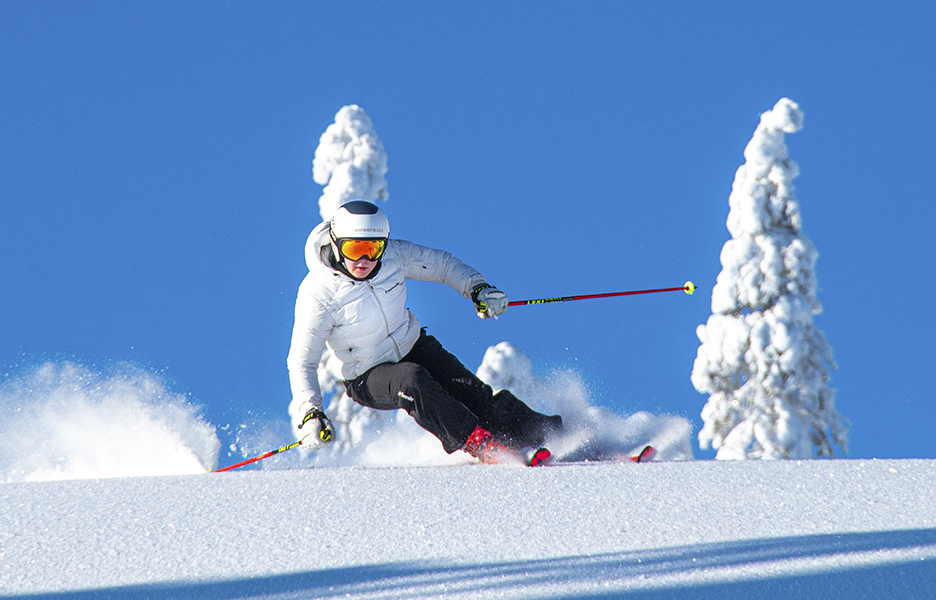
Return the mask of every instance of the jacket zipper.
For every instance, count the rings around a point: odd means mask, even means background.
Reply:
[[[384,322],[385,324],[385,329],[387,333],[387,337],[393,342],[394,348],[397,356],[397,360],[401,360],[403,356],[399,347],[395,339],[392,337],[387,317],[382,304],[376,291],[369,280],[365,284],[373,296],[377,304]]]

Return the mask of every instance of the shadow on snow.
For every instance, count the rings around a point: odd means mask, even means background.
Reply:
[[[580,599],[617,597],[645,599],[684,598],[815,597],[879,598],[883,597],[928,598],[936,586],[936,560],[907,559],[862,567],[821,567],[803,574],[765,575],[756,571],[757,564],[793,559],[807,560],[843,556],[854,553],[902,550],[925,546],[929,557],[936,546],[936,528],[897,531],[819,535],[737,541],[564,558],[466,565],[439,563],[432,564],[395,563],[347,567],[244,579],[137,585],[79,591],[17,595],[9,598],[72,600],[110,599],[117,600],[142,598],[153,599],[229,600],[244,598],[322,598],[357,597],[386,599],[501,594],[507,597],[534,597],[543,593],[555,598]],[[728,569],[719,583],[681,583],[679,576],[692,577],[713,569]],[[755,568],[742,577],[731,573],[731,568]],[[654,577],[676,576],[655,583]]]

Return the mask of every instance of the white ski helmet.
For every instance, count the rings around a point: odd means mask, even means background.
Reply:
[[[340,241],[349,240],[382,240],[379,251],[372,259],[378,261],[388,238],[390,230],[388,218],[382,210],[373,203],[362,200],[352,200],[340,206],[336,211],[329,224],[331,239],[336,258],[346,254],[339,251]]]
[[[337,209],[330,222],[331,235],[336,239],[343,239],[348,238],[355,239],[388,238],[390,230],[388,219],[383,211],[373,203],[362,200],[352,200],[342,205]]]

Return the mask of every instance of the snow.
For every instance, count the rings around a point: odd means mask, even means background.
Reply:
[[[552,385],[567,395],[563,410],[577,436],[585,432],[606,447],[622,449],[649,439],[660,444],[662,462],[587,463],[536,468],[479,465],[446,455],[407,420],[385,432],[363,428],[368,443],[324,461],[295,449],[254,464],[262,468],[210,474],[221,446],[216,431],[186,398],[172,393],[157,375],[123,366],[101,374],[77,365],[49,363],[0,386],[0,581],[2,597],[239,599],[244,598],[521,598],[613,596],[651,598],[847,597],[930,598],[936,578],[936,460],[691,461],[682,451],[691,433],[681,418],[646,414],[622,415],[589,404],[584,388],[567,372],[541,378],[529,375],[523,353],[506,343],[491,347],[479,374],[531,394]],[[256,455],[288,441],[273,438]]]
[[[811,461],[694,461],[638,464],[606,463],[540,468],[471,465],[421,468],[323,468],[0,484],[0,595],[16,597],[109,598],[479,598],[610,597],[671,598],[830,597],[857,598],[931,598],[936,576],[936,502],[932,493],[936,460],[815,460]]]
[[[217,465],[220,442],[213,426],[203,420],[198,409],[183,396],[169,391],[160,376],[129,365],[116,365],[104,374],[73,362],[55,363],[49,362],[4,383],[0,388],[0,410],[4,416],[0,424],[0,481],[40,481],[62,479],[156,475],[198,474]]]

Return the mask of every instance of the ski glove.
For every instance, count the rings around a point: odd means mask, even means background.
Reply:
[[[491,317],[496,318],[507,310],[508,306],[508,299],[505,293],[490,284],[484,284],[475,288],[472,292],[472,299],[474,302],[476,312],[480,318],[485,319]]]
[[[333,441],[335,437],[335,431],[331,422],[320,407],[312,406],[305,414],[298,428],[303,430],[305,435],[300,438],[303,444],[311,448],[317,448],[327,444]]]

